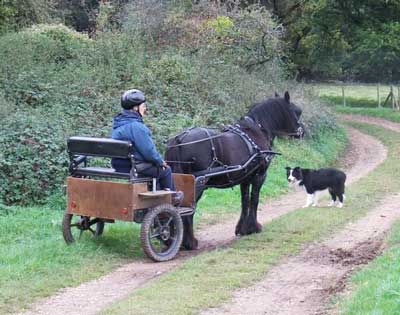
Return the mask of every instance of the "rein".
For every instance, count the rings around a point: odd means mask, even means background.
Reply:
[[[209,136],[205,138],[189,142],[185,143],[178,144],[174,145],[167,145],[167,149],[170,148],[178,147],[183,146],[189,145],[202,142],[209,140],[211,140],[215,138],[221,137],[222,135],[222,133],[219,134],[214,136]]]

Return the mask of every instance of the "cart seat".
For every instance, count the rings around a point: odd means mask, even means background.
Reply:
[[[92,176],[116,178],[128,179],[131,182],[151,182],[153,178],[138,176],[135,166],[135,160],[131,150],[133,146],[131,142],[118,140],[107,138],[102,138],[78,136],[74,136],[69,138],[67,143],[68,151],[70,158],[70,168],[69,166],[70,175],[75,176],[92,177]],[[88,157],[103,158],[118,158],[129,159],[132,165],[132,169],[130,173],[115,172],[117,171],[113,168],[99,167],[88,166]]]

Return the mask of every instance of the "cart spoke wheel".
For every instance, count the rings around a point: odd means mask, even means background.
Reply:
[[[144,218],[141,229],[141,240],[143,249],[148,257],[156,261],[166,261],[175,257],[179,250],[183,236],[183,227],[182,220],[179,214],[173,206],[169,204],[164,204],[148,210]]]
[[[70,214],[66,213],[64,216],[62,224],[62,230],[64,239],[68,244],[74,242],[76,238],[78,240],[83,239],[86,234],[91,236],[98,237],[103,233],[104,227],[105,222],[98,218],[90,219],[90,217]]]

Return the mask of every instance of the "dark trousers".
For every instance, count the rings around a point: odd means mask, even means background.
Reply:
[[[160,189],[165,189],[167,188],[171,190],[175,190],[175,185],[173,181],[171,168],[169,166],[165,168],[160,167],[152,165],[148,162],[138,162],[136,168],[139,176],[144,177],[150,177],[158,179],[158,185]],[[118,172],[129,173],[131,169],[131,163],[128,159],[124,159],[112,158],[112,167]],[[142,165],[141,163],[146,163]]]
[[[154,166],[151,167],[140,172],[137,173],[140,175],[146,177],[154,177],[158,179],[158,182],[160,186],[160,189],[165,189],[167,188],[175,191],[175,185],[173,181],[171,168],[169,166],[165,168]]]

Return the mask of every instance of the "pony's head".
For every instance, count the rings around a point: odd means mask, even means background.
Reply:
[[[276,94],[274,98],[270,98],[262,102],[254,104],[247,115],[260,125],[263,131],[273,136],[287,136],[299,138],[303,137],[305,131],[304,126],[300,121],[302,111],[300,107],[291,102],[289,93],[286,91],[283,98]]]

